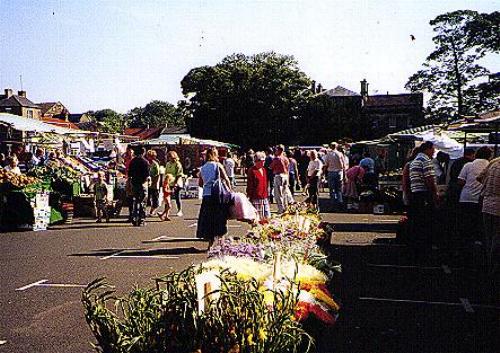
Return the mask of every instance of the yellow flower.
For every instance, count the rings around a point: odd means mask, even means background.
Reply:
[[[267,332],[263,329],[261,329],[263,328],[259,329],[258,333],[259,337],[259,340],[264,341],[267,339]]]
[[[331,308],[337,311],[340,309],[339,305],[330,297],[325,293],[321,290],[317,288],[313,288],[310,292],[315,296],[315,298],[323,302],[329,306]]]
[[[251,334],[250,333],[247,337],[247,341],[249,345],[253,345],[257,344],[253,341],[253,335]]]

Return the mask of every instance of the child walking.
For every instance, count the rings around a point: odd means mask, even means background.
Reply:
[[[171,196],[173,192],[173,185],[175,181],[175,177],[171,174],[166,173],[165,178],[162,186],[163,194],[164,206],[164,210],[162,214],[158,213],[159,218],[163,221],[169,221],[172,220],[168,217],[170,209],[172,208],[171,203]]]
[[[102,170],[97,173],[98,179],[93,185],[95,197],[95,205],[96,209],[97,223],[101,223],[103,215],[108,223],[109,221],[109,216],[107,208],[108,204],[108,186],[105,180],[105,174]]]

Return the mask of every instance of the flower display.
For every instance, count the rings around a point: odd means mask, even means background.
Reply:
[[[327,224],[322,223],[318,214],[307,209],[299,204],[280,217],[275,217],[262,224],[257,225],[249,231],[247,235],[239,238],[223,237],[209,249],[209,256],[211,260],[202,264],[203,269],[211,270],[228,271],[235,274],[238,279],[258,281],[260,290],[264,293],[264,300],[268,306],[273,303],[273,296],[270,291],[279,291],[283,293],[293,289],[293,284],[297,284],[301,287],[296,304],[298,312],[297,319],[302,320],[307,318],[311,313],[320,320],[328,324],[333,324],[340,307],[328,290],[326,285],[335,271],[340,271],[340,265],[331,262],[318,245],[318,241],[324,239],[328,232],[332,231]],[[279,254],[279,271],[276,275],[276,254]]]
[[[157,279],[155,289],[135,289],[126,297],[117,299],[108,285],[101,279],[91,282],[82,293],[86,319],[97,340],[96,349],[100,352],[146,352],[187,353],[198,352],[209,353],[230,352],[234,353],[309,352],[314,340],[306,331],[303,321],[313,318],[327,325],[333,325],[338,318],[340,307],[328,288],[328,283],[334,273],[340,269],[339,264],[333,264],[317,244],[329,232],[316,213],[312,213],[299,204],[280,217],[276,217],[251,229],[246,236],[235,238],[227,236],[215,242],[209,250],[209,259],[197,266],[192,266],[181,272],[174,272]]]

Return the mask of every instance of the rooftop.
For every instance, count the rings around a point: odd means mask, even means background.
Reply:
[[[157,127],[153,128],[127,128],[123,131],[125,135],[135,136],[139,138],[141,140],[145,140],[159,137],[164,127]]]
[[[317,94],[317,96],[322,95],[327,95],[333,97],[348,97],[359,96],[361,95],[353,91],[347,89],[341,86],[340,86],[335,87],[335,88],[323,91]]]
[[[32,108],[36,108],[40,109],[41,107],[38,105],[34,103],[25,97],[14,95],[10,96],[10,97],[0,100],[0,107],[11,107],[18,106]]]
[[[378,95],[368,96],[365,105],[367,107],[374,107],[397,106],[416,106],[414,105],[423,106],[423,97],[422,93],[410,93],[408,94],[398,94],[382,95]]]

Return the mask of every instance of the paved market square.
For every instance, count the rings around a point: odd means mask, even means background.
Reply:
[[[333,286],[342,305],[339,321],[333,326],[314,333],[317,338],[317,352],[492,352],[498,347],[500,306],[484,289],[488,288],[475,270],[464,264],[447,262],[438,249],[434,249],[432,261],[425,265],[408,263],[406,245],[397,244],[395,230],[401,215],[323,213],[323,219],[336,225],[328,250],[342,265],[343,273],[334,277]],[[62,352],[89,353],[93,351],[90,344],[94,339],[85,321],[81,301],[81,292],[84,286],[96,278],[105,276],[116,288],[118,296],[126,293],[136,286],[152,286],[154,278],[206,260],[207,243],[194,237],[200,200],[184,200],[184,217],[163,223],[156,218],[149,218],[145,227],[134,227],[120,219],[112,219],[111,223],[96,224],[93,219],[74,219],[72,223],[52,227],[47,231],[2,233],[1,237],[0,352],[19,353],[34,352],[47,353]],[[249,226],[245,223],[229,221],[229,234],[236,236],[245,234]]]

